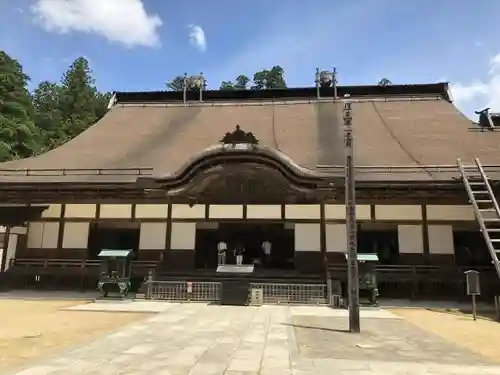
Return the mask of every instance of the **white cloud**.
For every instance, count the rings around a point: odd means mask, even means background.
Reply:
[[[204,31],[201,26],[200,26],[192,24],[188,26],[189,30],[189,39],[190,43],[200,50],[202,52],[206,51],[207,46],[206,43],[206,39]]]
[[[80,32],[100,35],[113,42],[121,43],[128,47],[138,46],[153,47],[159,45],[160,41],[158,29],[162,24],[161,18],[155,14],[148,14],[141,0],[36,0],[31,9],[36,21],[47,31],[61,33]]]
[[[452,84],[451,87],[452,94],[454,98],[457,103],[465,103],[482,96],[488,95],[489,91],[488,85],[478,80],[477,80],[465,85],[461,83]]]
[[[466,84],[459,82],[455,84],[451,84],[451,91],[457,105],[467,107],[475,106],[474,109],[478,110],[489,107],[494,111],[500,111],[500,52],[490,60],[490,68],[486,75],[486,79],[481,80],[476,79]]]

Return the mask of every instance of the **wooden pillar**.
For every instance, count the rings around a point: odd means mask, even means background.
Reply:
[[[165,242],[165,247],[163,257],[163,261],[169,261],[169,254],[168,254],[171,248],[171,244],[172,224],[172,203],[170,202],[168,203],[167,216],[166,230],[165,237],[166,235]]]
[[[424,264],[430,264],[430,253],[429,234],[428,227],[427,208],[425,204],[424,204],[420,207],[422,207],[422,226],[423,246],[423,250]]]
[[[8,251],[9,241],[11,229],[10,225],[6,225],[6,230],[4,236],[3,250],[1,262],[0,272],[4,272],[6,268],[7,253]]]
[[[323,263],[323,268],[326,272],[328,262],[327,258],[326,243],[326,230],[325,209],[325,204],[321,202],[320,207],[320,247],[322,255]]]
[[[58,237],[57,241],[56,258],[60,258],[64,256],[61,256],[63,249],[63,245],[65,226],[65,218],[66,204],[62,204],[61,207],[61,211],[58,219],[59,225]]]

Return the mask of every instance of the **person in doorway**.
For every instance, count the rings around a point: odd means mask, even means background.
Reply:
[[[264,262],[267,267],[270,266],[271,262],[271,257],[272,245],[270,241],[266,240],[264,240],[261,246],[264,254]]]
[[[240,243],[239,242],[236,246],[235,252],[236,254],[236,265],[242,265],[243,261],[243,256],[245,251],[244,246]]]
[[[225,265],[226,263],[226,259],[227,245],[224,241],[220,241],[218,244],[218,265]]]

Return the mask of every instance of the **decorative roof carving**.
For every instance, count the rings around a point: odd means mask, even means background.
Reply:
[[[241,129],[240,125],[236,125],[235,131],[231,132],[227,132],[224,137],[220,141],[221,143],[226,144],[232,144],[233,146],[237,144],[245,144],[258,145],[259,141],[253,134],[252,132],[246,132]]]
[[[492,121],[491,115],[490,112],[490,108],[486,108],[480,111],[475,111],[475,114],[479,115],[479,122],[478,122],[481,127],[492,128],[495,126]]]
[[[378,82],[378,86],[380,87],[384,87],[392,85],[392,83],[389,79],[385,78],[383,78]]]

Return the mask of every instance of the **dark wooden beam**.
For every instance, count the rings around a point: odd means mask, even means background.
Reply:
[[[325,267],[327,264],[327,247],[326,240],[327,242],[326,232],[325,211],[325,204],[321,202],[320,209],[320,248]]]
[[[172,227],[172,204],[170,201],[168,204],[167,214],[166,235],[165,248],[165,252],[168,252],[171,248]],[[206,211],[208,207],[209,206],[206,206]],[[208,215],[207,211],[206,214]],[[168,255],[167,258],[168,260]]]
[[[65,218],[64,220],[66,209],[66,205],[62,203],[61,207],[61,211],[58,220],[57,220],[59,224],[58,232],[57,245],[57,253],[61,252],[63,248],[63,244],[65,228]]]
[[[429,238],[428,223],[427,206],[426,204],[422,204],[421,208],[422,212],[422,229],[423,247],[424,261],[427,265],[430,261],[430,249]]]

